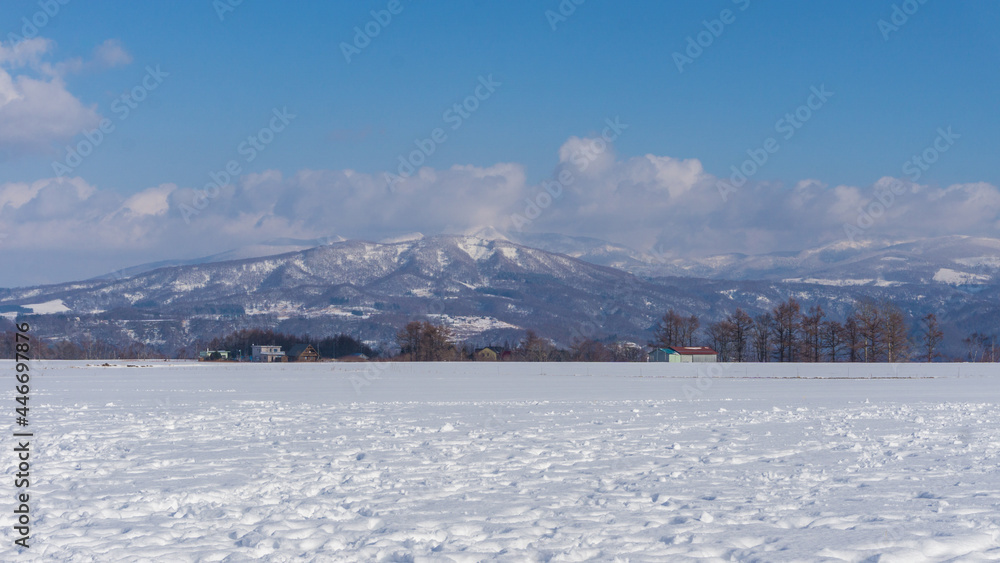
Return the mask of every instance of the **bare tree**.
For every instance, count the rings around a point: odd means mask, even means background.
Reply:
[[[735,312],[728,319],[732,326],[732,361],[741,362],[747,361],[748,357],[749,342],[754,321],[743,309],[737,308]]]
[[[810,307],[808,315],[804,315],[801,320],[802,344],[802,357],[804,361],[815,362],[819,362],[821,359],[822,348],[821,343],[821,327],[825,314],[820,305],[815,305]]]
[[[833,362],[838,361],[839,353],[844,347],[846,339],[845,328],[838,321],[826,320],[821,323],[820,330],[820,336],[822,348],[826,353],[828,361]]]
[[[452,341],[452,333],[448,327],[441,325],[435,325],[428,322],[412,321],[397,333],[397,341],[403,357],[412,361],[439,361],[455,359],[458,353]]]
[[[795,361],[801,318],[800,305],[794,298],[789,298],[787,302],[781,303],[774,309],[773,314],[775,322],[774,327],[774,335],[777,348],[777,358],[779,362],[788,362]]]
[[[861,339],[861,359],[865,362],[877,362],[883,358],[883,350],[885,323],[881,309],[874,301],[868,299],[857,302],[855,308],[855,313]]]
[[[923,327],[922,357],[927,363],[932,362],[936,359],[941,357],[938,347],[943,340],[944,334],[940,327],[937,317],[934,313],[929,313],[921,319]]]
[[[571,357],[573,361],[590,362],[607,362],[612,360],[611,351],[602,343],[598,341],[590,339],[575,339],[571,347]]]
[[[754,324],[752,330],[752,338],[755,360],[758,362],[769,362],[771,353],[771,337],[774,326],[774,319],[772,314],[768,312],[760,315],[754,318]]]
[[[709,324],[706,332],[712,344],[713,349],[715,349],[719,356],[719,360],[725,362],[732,361],[735,355],[735,335],[736,329],[734,323],[727,319]]]
[[[684,345],[685,332],[687,324],[687,320],[671,308],[662,318],[654,334],[654,339],[648,344],[652,348],[664,348]]]
[[[858,362],[861,358],[861,353],[863,346],[863,340],[860,327],[856,315],[852,313],[848,316],[843,325],[843,340],[848,362]]]
[[[613,343],[609,348],[612,361],[619,362],[636,362],[645,360],[646,355],[642,348],[634,343],[620,340]]]
[[[420,346],[423,327],[422,323],[418,321],[412,321],[399,331],[396,336],[398,345],[400,349],[400,355],[411,361],[416,361]]]
[[[885,299],[879,304],[880,313],[883,319],[884,330],[882,334],[885,359],[889,362],[904,362],[909,360],[911,346],[909,338],[909,327],[904,313],[897,305]]]
[[[984,333],[976,332],[962,340],[967,349],[967,360],[973,362],[995,362],[1000,361],[1000,348],[998,348],[996,335],[988,335]]]
[[[686,321],[683,325],[682,335],[682,342],[687,346],[693,346],[697,331],[700,327],[700,321],[698,317],[692,314],[692,315],[688,317]]]
[[[528,330],[519,347],[519,351],[521,355],[526,361],[537,362],[548,361],[554,349],[553,344],[547,339],[540,337],[532,330]]]

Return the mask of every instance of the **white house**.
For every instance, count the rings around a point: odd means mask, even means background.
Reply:
[[[287,358],[280,346],[274,345],[252,345],[252,361],[257,362],[278,362],[287,361]]]

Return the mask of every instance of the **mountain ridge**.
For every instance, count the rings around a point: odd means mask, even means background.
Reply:
[[[909,279],[866,278],[729,280],[683,276],[640,275],[495,237],[489,240],[469,235],[440,235],[395,242],[341,241],[275,255],[184,265],[166,266],[126,277],[0,290],[0,312],[9,318],[30,317],[48,339],[83,332],[118,342],[130,338],[172,350],[240,328],[260,326],[289,332],[319,334],[345,331],[384,344],[391,343],[395,330],[413,318],[427,318],[450,325],[460,338],[483,343],[504,339],[515,340],[527,329],[535,329],[565,346],[575,338],[620,336],[644,344],[660,316],[669,308],[700,316],[706,325],[741,307],[755,315],[790,297],[822,305],[834,317],[846,315],[856,298],[894,299],[915,319],[927,312],[937,312],[951,331],[996,328],[987,321],[997,318],[1000,289],[991,275],[955,269],[942,276],[941,249],[949,250],[948,241],[906,247],[865,257],[861,262],[891,257],[904,250],[927,255],[923,269]],[[599,239],[555,239],[580,251],[601,247]],[[983,239],[962,256],[992,248],[993,239]],[[965,261],[992,273],[992,261],[981,264]],[[875,272],[868,264],[857,270],[858,275]],[[938,280],[924,281],[931,270]],[[976,269],[951,260],[956,267]]]

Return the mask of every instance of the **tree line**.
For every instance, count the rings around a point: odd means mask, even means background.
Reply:
[[[120,345],[87,336],[73,340],[67,339],[47,342],[36,338],[30,339],[30,358],[35,359],[89,360],[141,360],[174,358],[181,359],[195,359],[202,350],[228,351],[231,357],[249,356],[252,344],[279,345],[286,351],[298,344],[312,344],[322,358],[335,358],[361,353],[371,358],[379,356],[377,350],[346,334],[317,338],[307,335],[297,336],[266,329],[245,329],[207,341],[203,341],[182,349],[169,356],[156,348],[143,343],[133,341]],[[0,333],[0,358],[13,359],[15,351],[15,332],[7,330]]]
[[[30,347],[29,358],[34,359],[94,360],[101,359],[133,359],[137,360],[156,359],[161,359],[165,357],[159,350],[143,343],[133,341],[123,345],[117,345],[97,339],[85,337],[75,340],[66,339],[47,342],[37,338],[32,338],[29,342]],[[12,360],[15,356],[15,331],[5,331],[0,333],[0,358]]]
[[[203,349],[228,351],[231,357],[249,357],[252,345],[279,345],[286,352],[298,344],[311,344],[323,358],[337,358],[359,353],[371,358],[380,355],[377,351],[351,336],[343,333],[333,336],[318,338],[306,334],[300,336],[278,332],[268,329],[243,329],[222,337],[213,338]]]
[[[608,343],[590,339],[576,339],[568,349],[557,348],[552,341],[529,329],[523,338],[515,343],[505,342],[487,347],[501,354],[507,353],[509,360],[535,362],[564,361],[587,361],[594,362],[617,361],[645,361],[645,351],[639,346],[623,340],[613,339]],[[474,347],[467,343],[458,343],[449,327],[424,321],[412,321],[397,333],[396,342],[400,353],[391,359],[398,361],[473,361],[477,359],[477,351],[483,349]]]
[[[521,340],[488,346],[508,359],[518,361],[574,361],[597,362],[645,361],[648,349],[682,346],[708,345],[718,352],[720,362],[889,362],[962,360],[976,362],[1000,362],[1000,342],[995,334],[975,332],[963,339],[964,356],[946,359],[940,351],[945,335],[935,314],[921,316],[913,327],[905,313],[891,301],[859,300],[844,319],[833,319],[819,304],[806,308],[792,297],[769,311],[753,316],[740,308],[703,328],[698,316],[667,310],[655,328],[654,338],[645,347],[618,337],[574,339],[566,348],[557,347],[554,342],[529,329]],[[114,345],[83,334],[72,339],[31,341],[31,358],[72,360],[197,358],[200,350],[228,350],[233,357],[248,356],[252,344],[280,345],[285,351],[300,343],[312,344],[323,358],[336,358],[359,353],[374,359],[384,354],[346,334],[318,338],[286,334],[266,329],[244,329],[208,341],[202,340],[168,355],[153,346],[134,341]],[[390,358],[401,361],[460,361],[477,359],[477,347],[458,341],[449,327],[416,320],[405,325],[395,336],[399,352]],[[14,358],[14,333],[9,329],[0,332],[0,358]]]
[[[702,329],[700,318],[670,309],[657,324],[653,338],[645,349],[629,341],[613,338],[604,340],[576,339],[565,350],[530,329],[520,341],[491,347],[509,352],[509,359],[517,361],[645,361],[647,349],[702,345],[708,345],[717,352],[719,361],[730,362],[893,362],[962,360],[977,362],[1000,362],[1000,343],[995,335],[975,333],[964,339],[967,354],[962,358],[946,358],[940,351],[945,336],[937,316],[931,313],[920,318],[914,328],[902,309],[890,300],[857,300],[849,314],[843,319],[831,318],[819,303],[805,308],[796,298],[789,298],[769,311],[753,316],[740,308]],[[467,361],[477,359],[474,348],[458,343],[448,327],[427,322],[412,321],[396,334],[400,353],[392,359],[403,361]]]
[[[837,320],[829,317],[821,305],[812,305],[807,310],[793,297],[768,311],[753,317],[740,307],[724,318],[707,326],[705,332],[707,343],[718,352],[720,362],[903,362],[916,360],[930,362],[943,358],[939,348],[945,336],[936,315],[931,313],[920,319],[916,338],[911,338],[911,327],[904,312],[890,300],[859,300],[844,320]],[[654,348],[690,345],[682,327],[692,324],[692,320],[671,310],[661,319],[653,340],[648,344]]]

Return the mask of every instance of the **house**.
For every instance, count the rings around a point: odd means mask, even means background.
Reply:
[[[476,361],[498,361],[498,355],[496,351],[489,347],[486,347],[475,350],[474,357]]]
[[[287,355],[290,361],[301,362],[315,362],[319,360],[319,355],[316,349],[309,344],[298,344],[289,349]]]
[[[713,349],[709,347],[672,347],[671,349],[680,357],[679,362],[718,362],[718,353]]]
[[[689,363],[718,362],[718,355],[716,351],[709,347],[676,347],[659,348],[654,350],[647,355],[647,361],[654,362]]]
[[[230,359],[230,354],[228,350],[207,350],[199,352],[199,361],[205,361],[228,360]]]
[[[252,345],[252,361],[257,362],[264,362],[268,363],[273,362],[282,362],[287,361],[287,357],[280,347],[282,346],[274,345]]]

